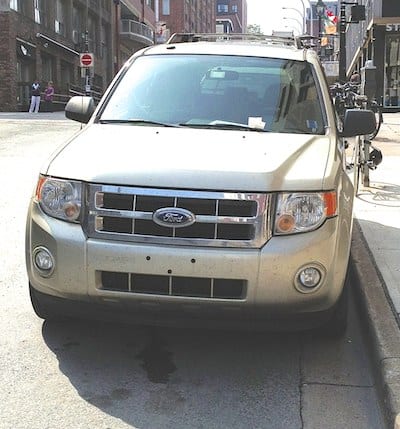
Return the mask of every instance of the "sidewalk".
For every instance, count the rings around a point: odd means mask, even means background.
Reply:
[[[364,304],[366,325],[372,345],[372,357],[379,379],[389,421],[394,422],[398,414],[396,429],[400,429],[400,332],[399,328],[400,300],[400,141],[400,113],[386,113],[384,117],[384,122],[378,135],[372,144],[382,150],[383,160],[376,170],[370,172],[370,188],[361,188],[355,203],[355,220],[352,250],[352,267],[354,284],[357,294]]]
[[[56,111],[54,112],[41,112],[37,113],[21,112],[0,112],[0,120],[4,119],[5,120],[32,120],[37,121],[44,120],[48,121],[49,120],[63,120],[67,121],[70,120],[65,117],[65,111]]]

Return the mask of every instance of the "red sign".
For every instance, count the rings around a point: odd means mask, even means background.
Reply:
[[[93,67],[94,60],[93,55],[92,53],[84,53],[80,54],[80,66],[83,67]]]

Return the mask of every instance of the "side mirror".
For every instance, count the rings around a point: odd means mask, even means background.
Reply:
[[[92,97],[84,96],[73,96],[68,102],[65,108],[65,114],[67,118],[83,123],[88,123],[91,117],[95,110],[94,101]]]
[[[348,109],[345,114],[343,125],[343,129],[341,133],[341,137],[355,137],[355,136],[372,134],[376,128],[376,121],[374,113],[370,110]]]

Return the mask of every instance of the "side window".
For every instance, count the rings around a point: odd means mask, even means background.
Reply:
[[[284,129],[290,132],[289,130],[307,133],[323,134],[325,129],[320,97],[315,82],[310,64],[289,61],[285,70],[289,84],[285,89],[286,98],[283,102],[283,108],[280,113],[284,123]]]

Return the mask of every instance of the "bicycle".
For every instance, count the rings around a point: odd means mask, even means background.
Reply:
[[[355,194],[358,195],[360,181],[364,187],[370,187],[370,178],[369,176],[370,170],[375,170],[382,161],[383,157],[382,153],[379,149],[372,145],[371,140],[362,135],[359,139],[359,143],[355,145],[355,152],[353,155],[353,162],[355,166],[354,171],[354,180]]]
[[[376,119],[376,128],[372,133],[365,136],[361,136],[359,139],[358,149],[359,151],[356,171],[354,180],[355,194],[358,195],[360,181],[363,187],[370,187],[370,170],[375,170],[382,161],[382,153],[379,149],[372,145],[372,141],[377,135],[383,122],[383,105],[374,99],[372,100],[367,100],[364,108],[368,109],[374,112]]]
[[[376,129],[373,134],[368,135],[368,140],[372,140],[376,137],[379,132],[380,129],[383,122],[383,106],[382,99],[380,103],[378,103],[376,99],[374,99],[367,103],[367,108],[373,111],[375,115],[376,119],[376,125],[377,123]]]
[[[354,169],[354,181],[355,195],[358,195],[360,182],[365,188],[370,186],[369,170],[375,170],[382,161],[382,154],[380,150],[373,146],[371,142],[377,135],[383,122],[383,111],[382,104],[380,104],[374,99],[370,101],[367,96],[359,94],[359,85],[349,82],[342,85],[338,83],[331,86],[330,89],[336,111],[340,122],[343,121],[347,109],[352,109],[356,108],[372,110],[377,118],[376,127],[373,133],[363,136],[358,137],[354,143],[353,150],[352,160],[347,167],[348,170]]]
[[[341,123],[343,122],[345,113],[348,109],[358,108],[362,108],[364,103],[366,103],[367,99],[359,94],[359,85],[349,82],[344,84],[336,83],[330,86],[330,93],[333,100],[333,103]]]

